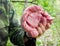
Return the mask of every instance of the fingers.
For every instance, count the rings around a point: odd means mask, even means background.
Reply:
[[[49,23],[48,22],[45,28],[46,30],[49,29],[51,24]]]
[[[30,32],[31,37],[36,38],[39,34],[37,30],[34,30]]]
[[[51,24],[49,23],[45,24],[47,25],[45,27],[44,25],[40,23],[38,29],[39,36],[43,34],[47,29],[49,29]]]
[[[53,22],[54,21],[50,21],[50,26]]]
[[[45,31],[45,26],[44,25],[40,23],[39,26],[40,27],[37,27],[39,35],[39,36],[43,34]]]
[[[40,23],[39,26],[42,30],[44,33],[45,31],[45,26],[44,25]]]
[[[39,26],[38,29],[39,36],[43,34],[43,32],[41,28]]]

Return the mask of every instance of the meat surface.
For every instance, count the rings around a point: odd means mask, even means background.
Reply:
[[[22,17],[22,26],[25,30],[27,32],[33,37],[37,37],[39,35],[37,29],[38,26],[39,28],[39,23],[42,23],[45,27],[47,24],[47,23],[52,21],[53,20],[51,16],[45,11],[43,10],[44,9],[39,6],[35,5],[33,6],[31,6],[25,9],[25,10]]]

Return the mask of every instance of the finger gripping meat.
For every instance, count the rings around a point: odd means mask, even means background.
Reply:
[[[27,7],[24,11],[22,18],[21,22],[22,21],[21,25],[22,23],[22,26],[25,30],[27,32],[33,37],[37,37],[39,34],[37,28],[40,22],[41,23],[42,23],[45,27],[47,23],[51,21],[52,21],[52,17],[45,11],[44,11],[42,7],[35,5],[33,6]]]

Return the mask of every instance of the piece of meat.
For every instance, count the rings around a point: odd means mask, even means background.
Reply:
[[[26,32],[27,32],[34,38],[38,36],[40,31],[38,31],[39,23],[43,24],[45,26],[48,24],[46,23],[51,23],[52,19],[52,18],[47,12],[43,10],[44,9],[39,6],[35,5],[33,6],[31,6],[25,9],[25,10],[22,17],[22,23],[21,23],[23,28],[24,28]]]

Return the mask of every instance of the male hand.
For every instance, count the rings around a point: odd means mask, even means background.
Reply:
[[[25,9],[24,13],[22,17],[22,26],[28,34],[30,37],[35,38],[43,34],[46,30],[50,28],[50,24],[51,25],[53,21],[53,17],[52,17],[45,11],[40,7],[36,5],[32,6],[31,6]]]

